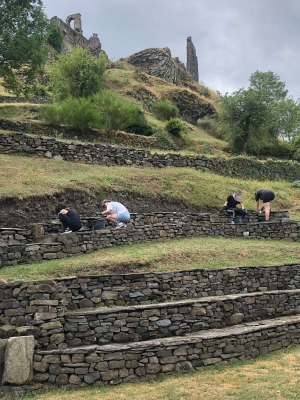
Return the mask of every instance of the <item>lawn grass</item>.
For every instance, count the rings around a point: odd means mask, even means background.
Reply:
[[[112,387],[98,387],[98,386],[70,391],[64,390],[57,390],[29,397],[38,400],[81,400],[87,398],[91,400],[180,400],[300,400],[300,346],[293,346],[285,350],[277,351],[265,356],[260,357],[254,360],[236,363],[228,366],[222,366],[206,367],[196,372],[171,376],[161,381],[146,383],[129,384]]]
[[[3,267],[0,271],[0,278],[8,280],[25,279],[29,280],[44,279],[78,275],[97,275],[152,271],[156,272],[205,268],[216,269],[229,267],[269,265],[300,262],[298,242],[280,241],[270,241],[244,238],[201,237],[180,239],[164,242],[146,243],[101,249],[89,254],[55,260],[41,261],[29,264]]]

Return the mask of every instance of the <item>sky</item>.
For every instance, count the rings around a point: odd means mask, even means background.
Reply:
[[[81,13],[83,35],[88,39],[93,33],[97,33],[103,49],[111,60],[115,61],[148,48],[169,48],[173,57],[178,57],[186,66],[186,53],[187,37],[191,35],[198,59],[199,81],[211,89],[224,94],[248,87],[251,74],[257,70],[265,72],[271,71],[278,75],[281,81],[285,82],[288,94],[297,100],[300,96],[300,0],[294,0],[43,0],[44,11],[49,19],[56,16],[65,21],[68,15]]]

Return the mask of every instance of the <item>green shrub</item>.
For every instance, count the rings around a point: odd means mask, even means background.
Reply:
[[[211,94],[208,88],[204,86],[203,85],[199,91],[200,95],[202,95],[207,98],[210,98],[211,96]]]
[[[40,109],[40,113],[45,120],[51,124],[56,124],[54,125],[62,124],[69,125],[84,132],[89,130],[91,128],[96,128],[100,126],[101,122],[101,114],[100,110],[96,107],[93,101],[89,98],[82,98],[76,99],[71,97],[62,102],[44,106]]]
[[[298,180],[296,181],[294,181],[291,186],[293,188],[300,188],[300,181]]]
[[[80,98],[87,98],[97,93],[102,89],[107,73],[106,69],[107,65],[107,59],[102,53],[98,58],[91,55],[88,49],[84,49],[79,46],[72,48],[72,51],[64,55],[58,55],[58,59],[52,62],[51,67],[50,80],[51,78],[51,88],[54,100],[59,102],[64,100],[69,97]]]
[[[166,122],[165,127],[166,131],[170,134],[174,136],[181,137],[182,132],[183,133],[186,133],[186,127],[179,118],[171,118],[170,120]]]
[[[289,159],[293,158],[293,152],[292,145],[288,142],[281,142],[277,140],[268,143],[264,143],[260,146],[255,147],[250,144],[249,147],[248,152],[252,155],[278,158]]]
[[[115,135],[118,130],[124,130],[126,127],[134,125],[142,127],[147,125],[146,119],[138,105],[128,100],[124,100],[119,97],[113,92],[109,90],[104,91],[94,96],[94,101],[97,106],[101,110],[102,118],[102,128],[109,134],[114,134],[113,140],[115,139]]]
[[[42,97],[47,95],[47,90],[45,86],[39,83],[34,83],[33,85],[28,88],[27,96],[37,96]]]
[[[61,53],[62,45],[62,41],[63,41],[61,33],[56,24],[57,23],[51,22],[49,26],[48,33],[47,41],[51,47],[52,46],[58,53]]]
[[[62,114],[60,106],[57,104],[52,104],[48,105],[44,105],[39,109],[39,113],[44,120],[48,123],[54,125],[58,125],[63,123],[62,120]]]
[[[123,130],[128,133],[132,133],[140,135],[149,136],[153,135],[153,129],[152,127],[148,125],[130,124],[123,127]]]
[[[172,118],[177,118],[179,114],[179,111],[177,107],[171,103],[166,101],[157,101],[152,105],[151,110],[155,115],[157,119],[165,121],[169,120]]]
[[[223,136],[215,120],[216,119],[208,118],[210,117],[205,117],[202,119],[198,119],[197,122],[197,126],[204,130],[204,131],[208,133],[212,136],[220,139],[222,138],[223,140]]]

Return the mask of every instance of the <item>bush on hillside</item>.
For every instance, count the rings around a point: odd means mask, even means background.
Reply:
[[[128,133],[133,133],[139,135],[149,136],[153,135],[154,132],[152,127],[149,125],[130,124],[129,125],[125,125],[123,128],[124,131]]]
[[[165,121],[169,120],[172,118],[177,118],[179,114],[179,111],[177,107],[171,103],[166,101],[158,101],[154,102],[151,108],[151,113],[152,111],[155,115],[157,119]]]
[[[102,116],[101,128],[105,130],[109,135],[113,135],[112,140],[115,140],[115,135],[118,130],[124,130],[124,128],[132,125],[141,126],[146,126],[147,124],[145,117],[139,106],[131,101],[122,99],[113,92],[109,90],[106,90],[102,92],[97,94],[94,98],[95,105],[100,109]]]
[[[256,148],[256,147],[249,145],[248,154],[249,154],[260,157],[269,157],[285,159],[289,159],[293,158],[293,149],[291,143],[287,142],[283,142],[276,140],[268,142],[267,144],[267,142]]]
[[[202,118],[197,120],[197,126],[212,136],[221,139],[223,139],[223,135],[222,134],[218,128],[218,125],[217,125],[215,120],[211,118],[207,117]]]
[[[40,112],[41,115],[48,123],[56,125],[64,124],[65,125],[69,125],[84,132],[88,131],[91,128],[97,128],[101,123],[101,113],[94,103],[90,98],[75,99],[70,97],[64,101],[59,103],[48,105],[41,107]]]
[[[34,96],[42,97],[47,95],[47,90],[45,86],[39,83],[34,83],[34,84],[30,86],[26,86],[24,89],[24,93],[25,97],[29,97]]]
[[[181,137],[182,132],[183,133],[187,133],[185,124],[183,124],[181,120],[177,118],[171,118],[170,120],[166,122],[165,127],[166,131],[170,134],[174,136]]]
[[[210,98],[211,96],[211,94],[209,90],[206,86],[202,86],[200,90],[199,89],[199,94],[205,96],[203,97]]]

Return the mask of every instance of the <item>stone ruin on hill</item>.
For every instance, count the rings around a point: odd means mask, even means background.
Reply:
[[[61,53],[65,54],[70,51],[73,47],[78,46],[83,47],[81,48],[89,49],[94,56],[99,56],[100,53],[103,52],[101,44],[97,34],[95,33],[87,40],[83,35],[82,25],[81,20],[81,13],[76,13],[78,14],[73,14],[67,17],[66,22],[62,21],[61,19],[56,16],[51,18],[51,22],[54,22],[57,26],[62,36],[62,48]],[[74,20],[74,28],[72,28],[70,24]]]
[[[190,37],[187,37],[187,68],[177,57],[172,58],[170,48],[165,48],[161,49],[157,48],[151,48],[136,53],[127,58],[130,63],[140,68],[148,74],[154,76],[161,78],[171,83],[177,84],[178,80],[189,81],[193,80],[198,82],[198,61],[195,48]],[[65,22],[56,16],[51,19],[57,26],[62,36],[62,48],[61,53],[65,54],[70,51],[75,46],[79,46],[90,50],[91,54],[98,57],[103,50],[97,34],[95,33],[87,40],[83,35],[81,16],[80,12],[68,16]],[[71,27],[71,21],[74,21],[74,28]],[[54,53],[49,58],[54,59],[55,55]]]
[[[199,81],[198,68],[198,59],[196,55],[196,51],[195,47],[192,42],[192,38],[188,36],[187,41],[187,70],[191,75],[193,79],[194,80],[198,82]]]

